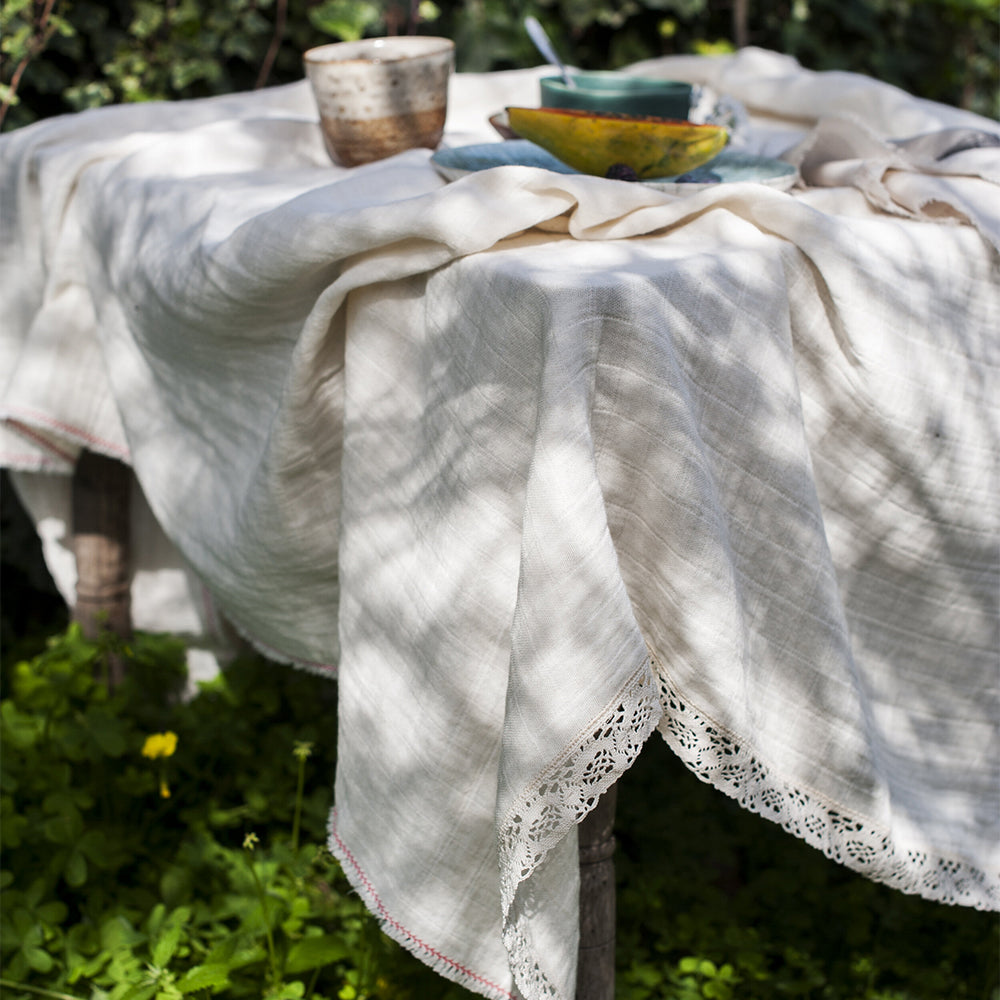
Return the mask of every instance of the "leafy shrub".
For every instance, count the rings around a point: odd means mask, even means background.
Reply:
[[[441,979],[381,933],[324,845],[334,763],[336,687],[324,679],[246,655],[185,701],[183,645],[171,637],[140,634],[125,648],[111,637],[88,643],[72,625],[36,657],[7,667],[0,710],[0,847],[2,851],[0,937],[3,995],[13,1000],[42,996],[96,1000],[173,1000],[204,997],[339,1000],[470,1000],[471,994]],[[621,782],[618,831],[618,1000],[769,1000],[780,996],[838,1000],[998,1000],[996,916],[940,906],[864,881],[700,783],[655,738]],[[110,693],[100,674],[112,651],[128,660],[127,682]]]
[[[456,39],[458,69],[480,71],[534,65],[541,61],[523,31],[523,17],[534,14],[549,28],[567,60],[586,68],[615,67],[661,54],[731,51],[738,41],[788,52],[813,69],[847,69],[871,74],[918,95],[1000,117],[1000,9],[994,0],[781,0],[763,5],[720,0],[422,0],[221,0],[210,5],[184,0],[6,0],[0,10],[0,47],[5,61],[0,74],[0,102],[11,104],[3,127],[16,127],[48,115],[116,102],[200,97],[302,78],[301,53],[310,46],[333,40],[418,29]]]
[[[656,738],[622,780],[618,798],[618,1000],[772,1000],[779,997],[848,1000],[1000,1000],[1000,926],[996,915],[933,903],[866,880],[831,861],[771,823],[749,813],[691,775]]]
[[[41,654],[10,669],[0,710],[0,797],[3,907],[0,922],[4,996],[14,1000],[40,995],[116,1000],[173,1000],[185,996],[290,1000],[298,997],[403,1000],[447,995],[435,974],[382,935],[323,844],[332,786],[337,691],[331,682],[253,657],[242,658],[187,702],[178,696],[184,681],[184,648],[171,637],[140,634],[125,648],[110,637],[88,643],[74,624]],[[126,657],[128,680],[111,694],[100,675],[110,652]]]

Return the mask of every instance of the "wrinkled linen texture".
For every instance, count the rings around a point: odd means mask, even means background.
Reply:
[[[731,58],[658,60],[635,69],[690,80],[745,101],[754,125],[746,140],[797,163],[804,183],[789,194],[749,184],[719,185],[683,198],[638,185],[509,166],[444,183],[421,150],[349,172],[328,163],[305,84],[199,102],[102,110],[42,123],[0,139],[3,462],[39,495],[64,489],[82,446],[127,460],[159,527],[226,620],[271,657],[339,677],[339,747],[329,844],[384,929],[444,975],[488,997],[571,998],[577,940],[576,822],[631,764],[654,729],[697,775],[856,871],[926,898],[990,909],[998,906],[998,384],[1000,312],[997,125],[854,75],[809,73],[787,58],[751,48]],[[446,143],[489,139],[485,118],[506,103],[537,103],[538,70],[454,77]]]

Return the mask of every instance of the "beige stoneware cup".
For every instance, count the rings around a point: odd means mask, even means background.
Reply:
[[[454,60],[454,43],[449,39],[425,36],[397,36],[328,44],[304,52],[305,71],[315,96],[327,150],[336,162],[349,167],[378,160],[416,147],[436,148],[443,133],[447,108],[448,83]]]

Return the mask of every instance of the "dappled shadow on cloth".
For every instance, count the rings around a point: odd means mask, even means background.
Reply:
[[[857,870],[910,891],[980,906],[989,896],[989,878],[949,845],[963,840],[983,787],[982,771],[942,802],[927,747],[884,714],[896,700],[924,698],[895,667],[893,610],[868,607],[890,648],[872,649],[859,608],[844,604],[850,560],[884,559],[862,534],[874,514],[868,502],[838,513],[816,465],[883,461],[892,431],[856,412],[844,426],[848,451],[834,449],[822,423],[875,374],[871,355],[890,317],[908,310],[903,291],[882,286],[860,316],[844,309],[846,278],[865,266],[864,255],[832,268],[818,232],[778,239],[747,222],[706,212],[694,234],[602,245],[558,244],[528,236],[420,279],[352,294],[349,328],[384,331],[348,344],[343,568],[354,595],[341,606],[361,682],[345,709],[371,737],[359,743],[355,765],[342,765],[337,797],[348,805],[369,797],[369,817],[399,816],[386,823],[350,818],[352,844],[399,844],[399,858],[378,857],[387,885],[444,897],[447,878],[440,860],[493,833],[494,807],[512,968],[536,996],[558,995],[561,970],[538,965],[554,928],[571,926],[572,894],[539,889],[572,879],[572,827],[602,784],[626,769],[658,715],[666,739],[700,775]],[[938,688],[939,701],[915,705],[914,717],[947,719],[950,704],[967,706],[981,674]],[[595,783],[586,774],[610,744],[604,718],[635,748],[612,753]],[[944,721],[939,734],[954,750],[952,770],[970,745]],[[654,710],[637,715],[624,706],[640,705],[653,675],[661,686]],[[920,511],[944,544],[955,528],[940,512]],[[472,867],[488,880],[490,859],[483,852]],[[430,810],[450,818],[444,840]],[[435,932],[453,925],[440,904]],[[724,228],[727,248],[704,248]],[[375,454],[389,459],[383,472],[370,472]],[[970,577],[962,585],[981,597],[980,583]]]

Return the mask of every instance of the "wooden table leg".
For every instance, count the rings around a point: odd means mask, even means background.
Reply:
[[[131,473],[128,467],[115,459],[85,451],[79,458],[73,477],[72,498],[73,533],[78,578],[73,619],[79,623],[86,638],[96,638],[102,629],[109,629],[125,639],[131,634],[129,520]],[[123,663],[114,656],[109,666],[109,682],[113,685],[123,679]]]
[[[602,797],[595,808],[578,825],[580,876],[580,937],[578,961],[576,1000],[613,1000],[615,988],[615,925],[616,913],[614,856],[615,842],[613,834],[618,786],[612,786]]]

